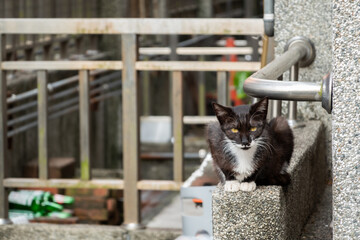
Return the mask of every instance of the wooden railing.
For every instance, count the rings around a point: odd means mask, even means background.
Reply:
[[[60,59],[65,59],[70,53],[71,47],[76,48],[78,54],[83,53],[84,46],[88,41],[93,51],[94,50],[99,37],[94,35],[89,37],[82,35],[49,35],[45,34],[39,35],[24,35],[19,33],[19,34],[9,36],[6,40],[6,52],[5,59],[14,61],[20,59],[33,60],[39,57],[48,60],[54,59],[59,54]],[[65,18],[74,18],[89,17],[94,18],[99,17],[100,12],[97,10],[100,8],[98,0],[68,0],[59,2],[53,1],[46,1],[42,0],[36,1],[8,0],[0,0],[0,18],[56,18],[60,17]]]
[[[179,190],[183,181],[183,156],[184,150],[183,123],[184,119],[183,108],[183,90],[182,71],[212,71],[217,72],[218,84],[218,101],[225,104],[227,100],[226,85],[226,71],[257,71],[260,67],[260,62],[211,62],[207,61],[199,62],[171,61],[137,61],[138,49],[137,36],[142,34],[191,35],[263,35],[263,24],[261,19],[1,19],[0,24],[0,82],[0,191],[0,218],[7,218],[7,192],[9,188],[18,187],[92,188],[124,189],[124,224],[133,226],[140,223],[139,190]],[[173,181],[153,180],[139,180],[139,107],[138,71],[172,71],[172,89],[174,149],[174,177]],[[95,69],[122,70],[123,134],[123,156],[124,176],[123,180],[91,179],[89,84],[89,71]],[[79,70],[80,149],[81,175],[80,179],[49,179],[48,168],[47,135],[49,131],[48,127],[47,100],[47,74],[48,70]],[[6,71],[18,69],[37,71],[38,85],[38,113],[39,179],[19,178],[9,178],[8,173],[9,159],[7,155],[7,136]],[[7,34],[121,34],[122,40],[122,61],[5,61],[5,39]]]

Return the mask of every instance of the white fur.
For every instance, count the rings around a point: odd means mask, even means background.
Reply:
[[[257,145],[255,141],[252,141],[249,147],[251,148],[245,150],[241,148],[245,147],[240,144],[234,144],[231,140],[226,137],[225,138],[226,143],[225,146],[224,151],[228,152],[235,157],[236,165],[234,171],[237,172],[236,179],[240,181],[241,182],[242,181],[247,177],[251,175],[254,171],[254,163],[253,159],[257,148]]]
[[[224,187],[224,191],[231,192],[236,192],[240,190],[240,184],[242,184],[238,181],[236,180],[232,180],[230,181],[226,181]]]
[[[256,184],[253,180],[252,182],[242,182],[240,183],[240,187],[239,187],[241,191],[254,191],[256,188]]]

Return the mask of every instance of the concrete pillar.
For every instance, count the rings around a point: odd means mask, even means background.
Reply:
[[[359,1],[347,1],[333,0],[332,15],[333,36],[332,39],[332,54],[333,78],[334,82],[332,123],[333,125],[332,137],[333,143],[333,239],[360,239],[360,46],[360,8]]]
[[[276,46],[274,55],[279,56],[284,52],[284,48],[286,44],[292,37],[299,36],[304,36],[308,38],[314,43],[316,50],[316,57],[314,63],[308,67],[299,69],[299,81],[308,81],[321,82],[324,76],[331,71],[332,64],[331,43],[332,35],[331,22],[332,0],[320,0],[316,1],[298,0],[277,0],[275,3],[275,34],[274,38]],[[298,102],[298,119],[303,120],[320,120],[324,123],[325,129],[327,154],[327,168],[329,177],[331,177],[331,116],[322,107],[320,102]],[[283,101],[283,106],[282,110],[283,116],[287,114],[287,107],[288,101]],[[287,71],[284,75],[284,81],[289,81],[289,75]]]

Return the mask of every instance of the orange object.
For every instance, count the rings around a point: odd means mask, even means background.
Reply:
[[[241,105],[243,104],[242,100],[238,98],[237,99],[237,95],[235,86],[234,82],[235,74],[234,70],[229,73],[229,83],[230,99],[234,104],[234,106]],[[235,47],[234,41],[234,37],[230,37],[226,39],[226,47]],[[237,62],[237,58],[235,54],[231,54],[230,56],[229,54],[229,58],[224,57],[223,60],[224,61]]]
[[[204,202],[200,199],[192,199],[193,202],[197,204],[201,204]]]

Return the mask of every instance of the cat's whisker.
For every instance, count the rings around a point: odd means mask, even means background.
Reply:
[[[267,142],[265,137],[260,137],[262,138],[258,138],[256,142],[257,142],[258,146],[263,148],[267,151],[272,154],[274,149],[274,148],[271,143]]]

